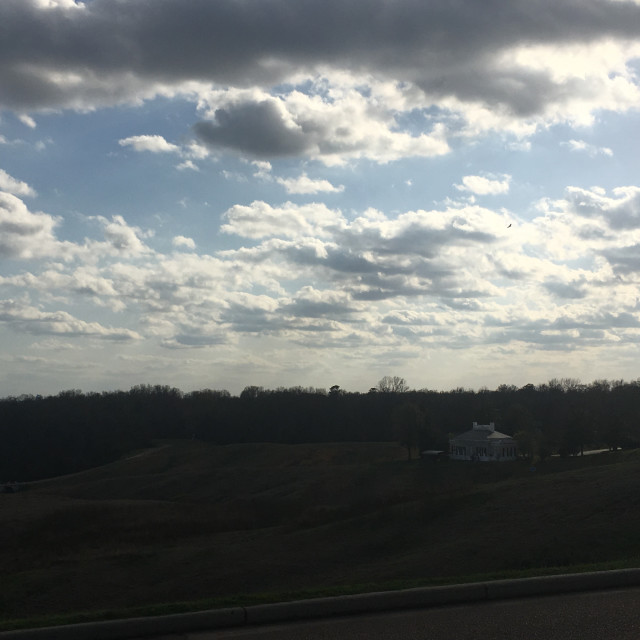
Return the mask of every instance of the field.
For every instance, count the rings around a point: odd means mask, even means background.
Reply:
[[[497,464],[406,461],[404,450],[392,443],[297,445],[257,444],[218,446],[192,441],[159,442],[156,447],[117,462],[77,474],[31,484],[21,493],[0,495],[0,616],[3,629],[15,626],[18,619],[94,611],[121,612],[126,608],[185,602],[184,608],[354,590],[389,588],[468,579],[475,575],[512,575],[520,571],[542,572],[587,565],[635,566],[640,557],[640,451],[607,453],[581,458],[551,459],[533,471],[523,462]]]

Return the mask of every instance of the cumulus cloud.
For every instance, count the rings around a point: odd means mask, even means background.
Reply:
[[[567,202],[569,210],[581,217],[592,218],[603,222],[612,229],[617,231],[622,230],[626,231],[640,229],[640,188],[633,186],[614,188],[613,197],[607,196],[605,190],[597,189],[568,188],[567,193]]]
[[[608,248],[603,250],[602,254],[613,268],[616,273],[626,276],[633,274],[640,273],[640,243],[635,243],[624,246]]]
[[[186,160],[175,166],[179,171],[188,170],[199,171],[199,167],[191,160]]]
[[[320,7],[311,2],[288,3],[266,0],[249,12],[233,0],[186,4],[180,0],[140,0],[134,3],[106,0],[78,3],[67,0],[5,0],[0,8],[0,19],[5,28],[0,65],[1,105],[21,112],[60,108],[87,110],[120,103],[138,104],[149,97],[180,95],[197,102],[204,116],[193,126],[197,139],[211,150],[225,150],[255,158],[306,156],[334,164],[361,157],[384,162],[407,156],[434,156],[449,152],[447,124],[455,122],[456,135],[478,135],[491,130],[510,131],[521,143],[538,128],[553,123],[590,124],[598,110],[623,111],[637,106],[640,96],[632,63],[640,53],[637,37],[640,26],[640,7],[635,3],[603,0],[538,1],[533,20],[528,0],[479,4],[470,0],[459,3],[373,0],[348,3],[330,0]],[[177,152],[177,147],[160,136],[125,137],[121,143],[153,152]],[[422,130],[412,132],[400,125],[403,114],[425,114]]]
[[[586,297],[587,294],[581,282],[565,282],[554,280],[550,280],[543,283],[544,288],[550,293],[555,296],[562,299],[580,299]]]
[[[36,123],[34,119],[28,115],[26,114],[22,114],[19,116],[19,120],[26,126],[33,129],[36,128]]]
[[[460,190],[469,191],[477,195],[495,195],[508,193],[510,184],[511,176],[505,175],[498,178],[491,176],[468,175],[463,177],[462,181],[462,185],[455,185]]]
[[[193,160],[200,160],[206,157],[209,153],[204,146],[195,141],[190,141],[183,145],[177,145],[169,142],[161,135],[153,134],[155,135],[137,135],[118,140],[119,145],[125,147],[132,147],[135,151],[142,152],[148,152],[160,154],[175,154],[184,159],[176,165],[176,169],[180,171],[188,170],[197,171],[201,170]]]
[[[290,123],[278,100],[273,99],[254,103],[245,103],[232,107],[215,109],[214,121],[198,122],[193,129],[200,140],[213,147],[224,147],[248,153],[252,155],[269,157],[274,156],[301,155],[310,150],[313,143],[295,123]]]
[[[86,337],[134,342],[138,367],[159,345],[165,348],[163,368],[185,350],[222,370],[240,354],[272,371],[276,360],[325,362],[329,348],[348,348],[354,356],[386,363],[409,354],[418,360],[438,349],[449,358],[456,349],[485,367],[497,349],[523,358],[541,349],[562,353],[584,346],[637,344],[640,235],[640,187],[611,188],[615,166],[629,150],[613,136],[621,134],[618,115],[639,105],[640,9],[638,2],[605,0],[476,1],[354,0],[249,2],[185,2],[181,0],[0,0],[0,108],[16,114],[3,120],[1,142],[19,152],[0,174],[0,255],[9,265],[0,278],[1,324],[22,332],[22,344],[35,334],[86,345]],[[155,169],[177,168],[162,190],[180,184],[180,193],[142,201],[121,192],[116,200],[97,199],[90,218],[78,213],[91,190],[85,184],[72,204],[71,183],[56,183],[53,171],[39,190],[57,198],[47,214],[28,206],[33,178],[17,171],[37,148],[40,168],[54,157],[29,129],[51,130],[81,116],[59,114],[65,108],[85,112],[123,104],[102,134],[119,125],[115,145],[130,167],[141,159],[133,153],[155,154]],[[555,171],[551,197],[525,203],[526,193],[542,193],[535,165],[541,156],[509,157],[500,168],[499,151],[529,151],[541,130],[546,142],[562,137],[564,152],[606,161],[602,189],[588,176],[558,197],[562,170]],[[448,199],[452,162],[437,160],[462,148],[466,167],[455,174],[457,198]],[[146,124],[123,130],[121,119],[136,110]],[[206,184],[205,160],[220,162],[210,184]],[[56,138],[62,159],[73,156],[65,141]],[[390,180],[364,191],[372,175]],[[490,166],[478,160],[490,148],[496,154]],[[414,159],[384,172],[378,164]],[[206,224],[207,241],[200,241],[195,225]],[[157,223],[160,237],[152,242],[149,226]],[[586,127],[602,122],[608,126],[592,133]],[[169,221],[172,205],[181,215]],[[509,205],[505,197],[519,183]]]
[[[117,341],[127,341],[141,339],[140,335],[134,331],[128,329],[106,327],[96,322],[89,322],[81,320],[64,311],[47,312],[21,302],[9,299],[10,300],[0,300],[0,322],[6,323],[16,330],[37,335],[80,336]]]
[[[273,207],[265,202],[257,201],[248,206],[242,205],[236,205],[225,212],[224,217],[225,222],[221,227],[221,232],[239,235],[250,238],[263,238],[269,236],[295,237],[300,236],[324,237],[331,229],[343,224],[343,217],[339,212],[331,210],[323,204],[317,203],[300,206],[289,202],[279,207]]]
[[[101,217],[97,218],[103,223],[105,238],[110,245],[119,252],[126,252],[132,255],[144,253],[148,250],[141,238],[143,234],[139,228],[129,226],[122,216],[116,214],[110,221]]]
[[[29,211],[24,202],[14,195],[0,191],[0,257],[24,259],[42,257],[55,254],[60,249],[53,230],[59,222],[53,217],[44,213]]]
[[[296,317],[313,318],[321,318],[328,317],[335,320],[346,320],[359,309],[345,292],[321,291],[310,286],[306,286],[297,292],[294,299],[282,301],[279,309],[286,314]]]
[[[160,135],[138,135],[118,140],[120,146],[131,146],[137,151],[148,151],[154,153],[179,153],[181,148],[168,142]]]
[[[613,151],[607,147],[599,147],[586,142],[582,140],[571,139],[565,144],[571,151],[587,153],[590,157],[595,157],[599,155],[613,156]]]
[[[340,185],[336,187],[327,180],[323,179],[313,179],[308,177],[306,173],[296,178],[276,178],[277,183],[282,185],[289,194],[316,194],[321,192],[330,193],[338,193],[344,191],[344,186]]]
[[[251,163],[255,170],[253,174],[256,178],[269,181],[272,177],[271,176],[272,166],[270,162],[262,160],[255,160],[251,162]]]
[[[172,241],[173,246],[178,247],[178,248],[183,247],[187,249],[195,249],[196,245],[194,239],[183,236],[175,236]]]
[[[152,234],[134,226],[129,225],[122,216],[117,215],[109,219],[99,216],[87,219],[96,221],[100,224],[103,234],[103,240],[85,238],[83,242],[72,242],[58,239],[56,231],[62,219],[42,212],[32,212],[19,197],[0,190],[0,257],[24,260],[47,258],[58,259],[71,264],[79,260],[94,263],[116,256],[125,256],[136,258],[153,253],[143,240]]]
[[[48,10],[61,8],[64,9],[84,9],[86,5],[82,2],[78,2],[75,0],[33,0],[34,5],[41,9]]]
[[[259,244],[221,251],[216,257],[196,254],[193,239],[176,235],[173,246],[191,250],[165,255],[151,251],[142,241],[143,233],[120,217],[98,218],[104,233],[104,242],[89,239],[68,249],[75,262],[56,264],[47,269],[0,278],[0,287],[13,287],[41,295],[83,300],[139,319],[128,331],[155,340],[168,349],[200,348],[226,344],[237,334],[289,335],[306,343],[329,341],[365,342],[392,324],[382,322],[375,306],[392,300],[431,297],[450,309],[471,297],[495,295],[495,289],[485,277],[461,263],[470,246],[492,246],[504,231],[501,216],[479,208],[407,213],[394,220],[371,209],[350,222],[342,213],[320,204],[296,205],[288,202],[278,208],[259,201],[249,206],[237,205],[226,211],[223,230],[242,239],[257,240]],[[121,330],[102,330],[91,321],[79,326],[69,312],[50,314],[37,309],[26,314],[6,311],[4,318],[22,331],[127,338]],[[317,285],[307,285],[292,293],[287,283],[309,276]],[[255,286],[268,293],[257,295],[249,293]],[[33,309],[25,303],[20,308]]]
[[[564,198],[555,200],[543,199],[537,205],[540,214],[529,224],[508,230],[514,232],[513,239],[524,243],[528,250],[555,262],[585,261],[589,255],[593,261],[596,256],[616,255],[620,248],[640,243],[640,190],[634,186],[613,188],[610,193],[599,187],[590,188],[568,187]]]
[[[4,193],[12,222],[24,218],[25,226],[8,229],[0,216],[0,242],[12,237],[9,250],[2,246],[3,255],[36,258],[35,246],[52,248],[46,265],[26,261],[25,271],[0,277],[0,323],[31,336],[57,337],[70,344],[77,337],[161,345],[167,352],[233,349],[237,343],[257,337],[312,348],[402,349],[407,347],[451,350],[489,347],[567,352],[580,346],[635,341],[640,324],[637,302],[637,276],[640,271],[640,227],[631,222],[639,189],[625,186],[609,193],[601,189],[568,189],[564,199],[543,202],[531,222],[522,220],[507,232],[504,212],[469,204],[453,204],[430,210],[414,210],[392,215],[372,208],[359,213],[331,209],[320,203],[270,205],[261,201],[230,207],[224,214],[223,232],[234,235],[232,243],[214,255],[200,254],[193,239],[175,235],[170,252],[152,251],[143,240],[149,235],[120,216],[93,219],[104,237],[66,244],[63,253],[53,234],[55,219],[45,214],[32,214],[17,197]],[[119,313],[115,326],[93,320],[94,311]],[[590,224],[601,232],[586,236]],[[615,232],[624,219],[625,233]]]
[[[273,98],[260,91],[211,91],[204,100],[209,105],[207,114],[211,119],[195,123],[194,132],[198,139],[213,149],[225,148],[249,157],[266,158],[282,156],[304,156],[316,158],[328,165],[341,164],[350,159],[369,157],[383,163],[403,157],[428,157],[446,154],[449,150],[444,126],[438,123],[427,133],[412,135],[399,129],[390,109],[379,106],[383,98],[393,105],[394,101],[404,102],[401,96],[393,95],[403,91],[393,90],[383,84],[384,96],[378,94],[375,89],[368,95],[351,85],[357,79],[344,75],[340,77],[343,86],[335,90],[329,101],[320,95],[326,88],[322,80],[306,93],[296,90]]]
[[[248,206],[235,206],[225,213],[227,223],[221,228],[224,232],[265,239],[259,247],[224,253],[233,259],[262,264],[283,260],[295,267],[295,273],[311,275],[318,270],[327,278],[338,280],[355,300],[380,300],[401,296],[438,295],[447,300],[490,295],[494,289],[490,283],[474,274],[460,260],[470,246],[489,246],[499,241],[505,230],[502,216],[480,207],[470,207],[438,211],[416,211],[403,214],[394,219],[372,212],[348,222],[340,212],[328,210],[324,205],[297,205],[288,203],[276,209],[263,202],[255,202]]]
[[[2,71],[7,102],[62,106],[81,96],[96,99],[117,99],[124,88],[135,94],[132,78],[147,85],[171,86],[200,81],[233,84],[279,83],[296,70],[324,66],[361,68],[416,83],[428,91],[504,105],[515,112],[527,113],[542,109],[550,93],[553,98],[566,86],[539,70],[540,65],[503,65],[500,57],[524,41],[530,46],[589,44],[605,39],[633,40],[637,35],[639,13],[637,5],[594,0],[537,3],[535,20],[531,20],[531,6],[524,0],[504,4],[495,0],[481,8],[469,0],[462,5],[443,2],[423,4],[408,0],[397,2],[357,2],[348,8],[336,0],[323,3],[321,8],[307,2],[292,4],[270,0],[251,13],[231,0],[186,5],[178,0],[165,0],[146,11],[152,0],[144,0],[133,5],[112,0],[95,0],[82,6],[71,2],[44,3],[33,0],[9,0],[3,3],[2,17],[8,36]],[[24,34],[37,46],[27,67],[24,63]],[[101,80],[106,77],[116,84],[108,94]],[[493,20],[478,20],[480,10],[490,12]],[[515,84],[521,91],[511,91]]]
[[[11,176],[4,170],[0,169],[0,190],[19,196],[26,196],[33,197],[37,195],[34,189],[24,182],[16,179]]]
[[[223,344],[227,342],[227,335],[222,331],[219,330],[213,333],[207,332],[186,334],[182,333],[170,338],[166,338],[161,341],[161,346],[166,349],[188,349],[208,347]]]

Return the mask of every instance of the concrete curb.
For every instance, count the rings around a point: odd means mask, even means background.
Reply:
[[[245,608],[236,607],[217,610],[149,617],[142,617],[117,620],[11,631],[0,633],[1,640],[120,640],[158,636],[221,628],[242,626],[246,624]]]
[[[122,640],[253,625],[344,615],[418,608],[583,591],[640,586],[640,569],[620,570],[558,575],[421,588],[398,591],[367,593],[243,607],[237,607],[199,612],[119,620],[4,632],[0,633],[0,640]]]

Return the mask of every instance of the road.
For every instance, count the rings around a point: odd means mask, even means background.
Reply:
[[[624,589],[556,595],[515,600],[505,600],[418,610],[374,614],[263,626],[165,636],[158,640],[307,640],[537,640],[638,640],[640,636],[640,588]]]

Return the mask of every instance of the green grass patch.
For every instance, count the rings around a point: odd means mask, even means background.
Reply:
[[[0,496],[0,630],[147,615],[154,615],[267,602],[514,577],[638,566],[640,555],[640,453],[618,452],[577,458],[549,460],[537,465],[534,473],[526,462],[495,464],[406,462],[404,449],[391,443],[361,443],[306,445],[261,444],[222,446],[185,441],[160,443],[158,447],[103,467],[33,484],[23,493]]]
[[[476,575],[407,580],[396,580],[380,583],[345,585],[334,587],[320,587],[313,589],[267,593],[245,594],[183,602],[165,603],[114,610],[101,610],[69,613],[64,615],[37,616],[30,618],[0,620],[0,631],[4,631],[97,622],[138,617],[148,617],[187,613],[226,608],[239,607],[286,602],[317,598],[345,596],[369,593],[492,581],[554,575],[635,568],[640,566],[640,557],[622,561],[560,567],[548,567],[536,569],[504,571]]]

